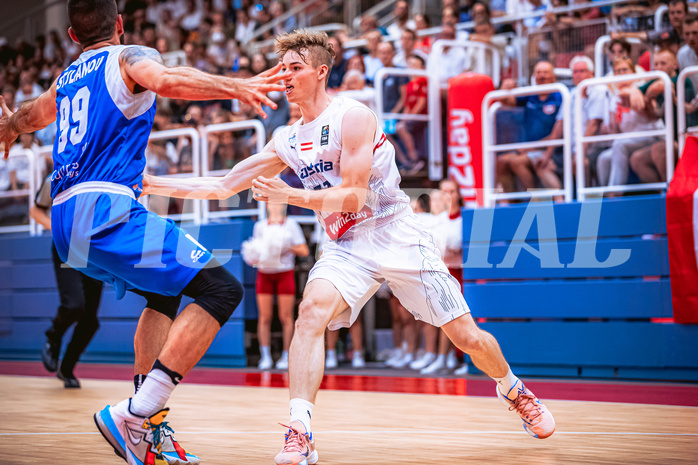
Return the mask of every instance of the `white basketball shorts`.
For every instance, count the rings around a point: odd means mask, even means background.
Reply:
[[[364,305],[385,280],[403,306],[417,319],[439,327],[448,322],[470,312],[457,280],[450,274],[442,259],[431,234],[424,230],[415,216],[411,214],[379,228],[356,236],[352,240],[326,243],[322,255],[309,274],[308,282],[317,279],[325,279],[331,282],[341,294],[349,308],[332,320],[328,326],[331,330],[352,326]]]

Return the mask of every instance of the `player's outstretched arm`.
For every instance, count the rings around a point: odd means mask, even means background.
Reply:
[[[277,108],[276,104],[265,95],[273,91],[283,91],[286,87],[278,82],[283,79],[279,73],[281,69],[280,63],[274,67],[256,76],[246,79],[239,79],[209,74],[190,67],[177,67],[169,68],[165,66],[159,53],[152,48],[140,46],[132,46],[123,50],[119,58],[122,75],[127,85],[131,90],[148,89],[164,97],[192,100],[237,99],[254,107],[257,113],[266,118],[266,114],[261,107],[265,105],[273,109]]]
[[[8,158],[11,145],[17,138],[20,134],[33,132],[44,128],[55,121],[56,117],[56,82],[54,82],[50,89],[34,100],[22,104],[18,110],[14,113],[8,108],[4,100],[0,95],[0,106],[2,109],[2,117],[0,117],[0,143],[5,143],[5,151],[4,158]]]
[[[227,175],[222,177],[167,178],[147,175],[144,176],[144,194],[161,195],[178,198],[195,199],[208,199],[212,200],[228,198],[251,187],[253,179],[258,176],[274,177],[286,168],[286,164],[278,157],[274,149],[273,139],[265,147],[263,151],[248,158],[235,165]]]
[[[340,157],[340,166],[342,181],[341,185],[318,190],[307,190],[291,188],[278,178],[272,179],[260,177],[253,181],[252,188],[257,200],[286,203],[318,211],[333,212],[360,212],[366,203],[368,184],[372,167],[374,142],[377,126],[376,119],[372,112],[366,108],[356,107],[347,111],[342,120],[342,149]]]

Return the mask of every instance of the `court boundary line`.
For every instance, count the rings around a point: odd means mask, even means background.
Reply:
[[[425,430],[379,430],[349,431],[313,431],[313,435],[333,434],[345,435],[382,434],[431,434],[446,435],[450,434],[457,435],[477,435],[481,434],[496,435],[521,435],[523,431],[447,431]],[[673,433],[651,432],[622,432],[556,431],[554,435],[588,435],[611,436],[665,436],[688,437],[698,437],[698,433]],[[246,435],[250,434],[281,435],[284,431],[177,431],[177,434],[196,435],[211,435],[215,434],[226,435]],[[0,432],[0,437],[21,436],[85,435],[99,435],[100,432]]]

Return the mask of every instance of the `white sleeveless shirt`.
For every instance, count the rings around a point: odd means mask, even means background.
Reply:
[[[369,108],[358,101],[343,97],[335,97],[327,108],[314,120],[304,124],[302,119],[292,125],[281,130],[274,138],[276,152],[280,159],[295,171],[306,189],[322,189],[340,185],[342,181],[340,163],[342,148],[341,126],[344,115],[350,109],[356,107]],[[358,213],[343,213],[316,211],[319,220],[330,238],[339,241],[351,240],[358,234],[387,224],[410,213],[409,198],[399,187],[400,175],[396,165],[394,147],[387,140],[376,117],[377,128],[374,140],[373,157],[367,197],[364,208]]]

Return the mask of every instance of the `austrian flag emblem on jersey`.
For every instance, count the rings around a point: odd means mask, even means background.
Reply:
[[[310,142],[305,142],[300,144],[301,151],[308,151],[313,149],[313,143],[312,141]]]

